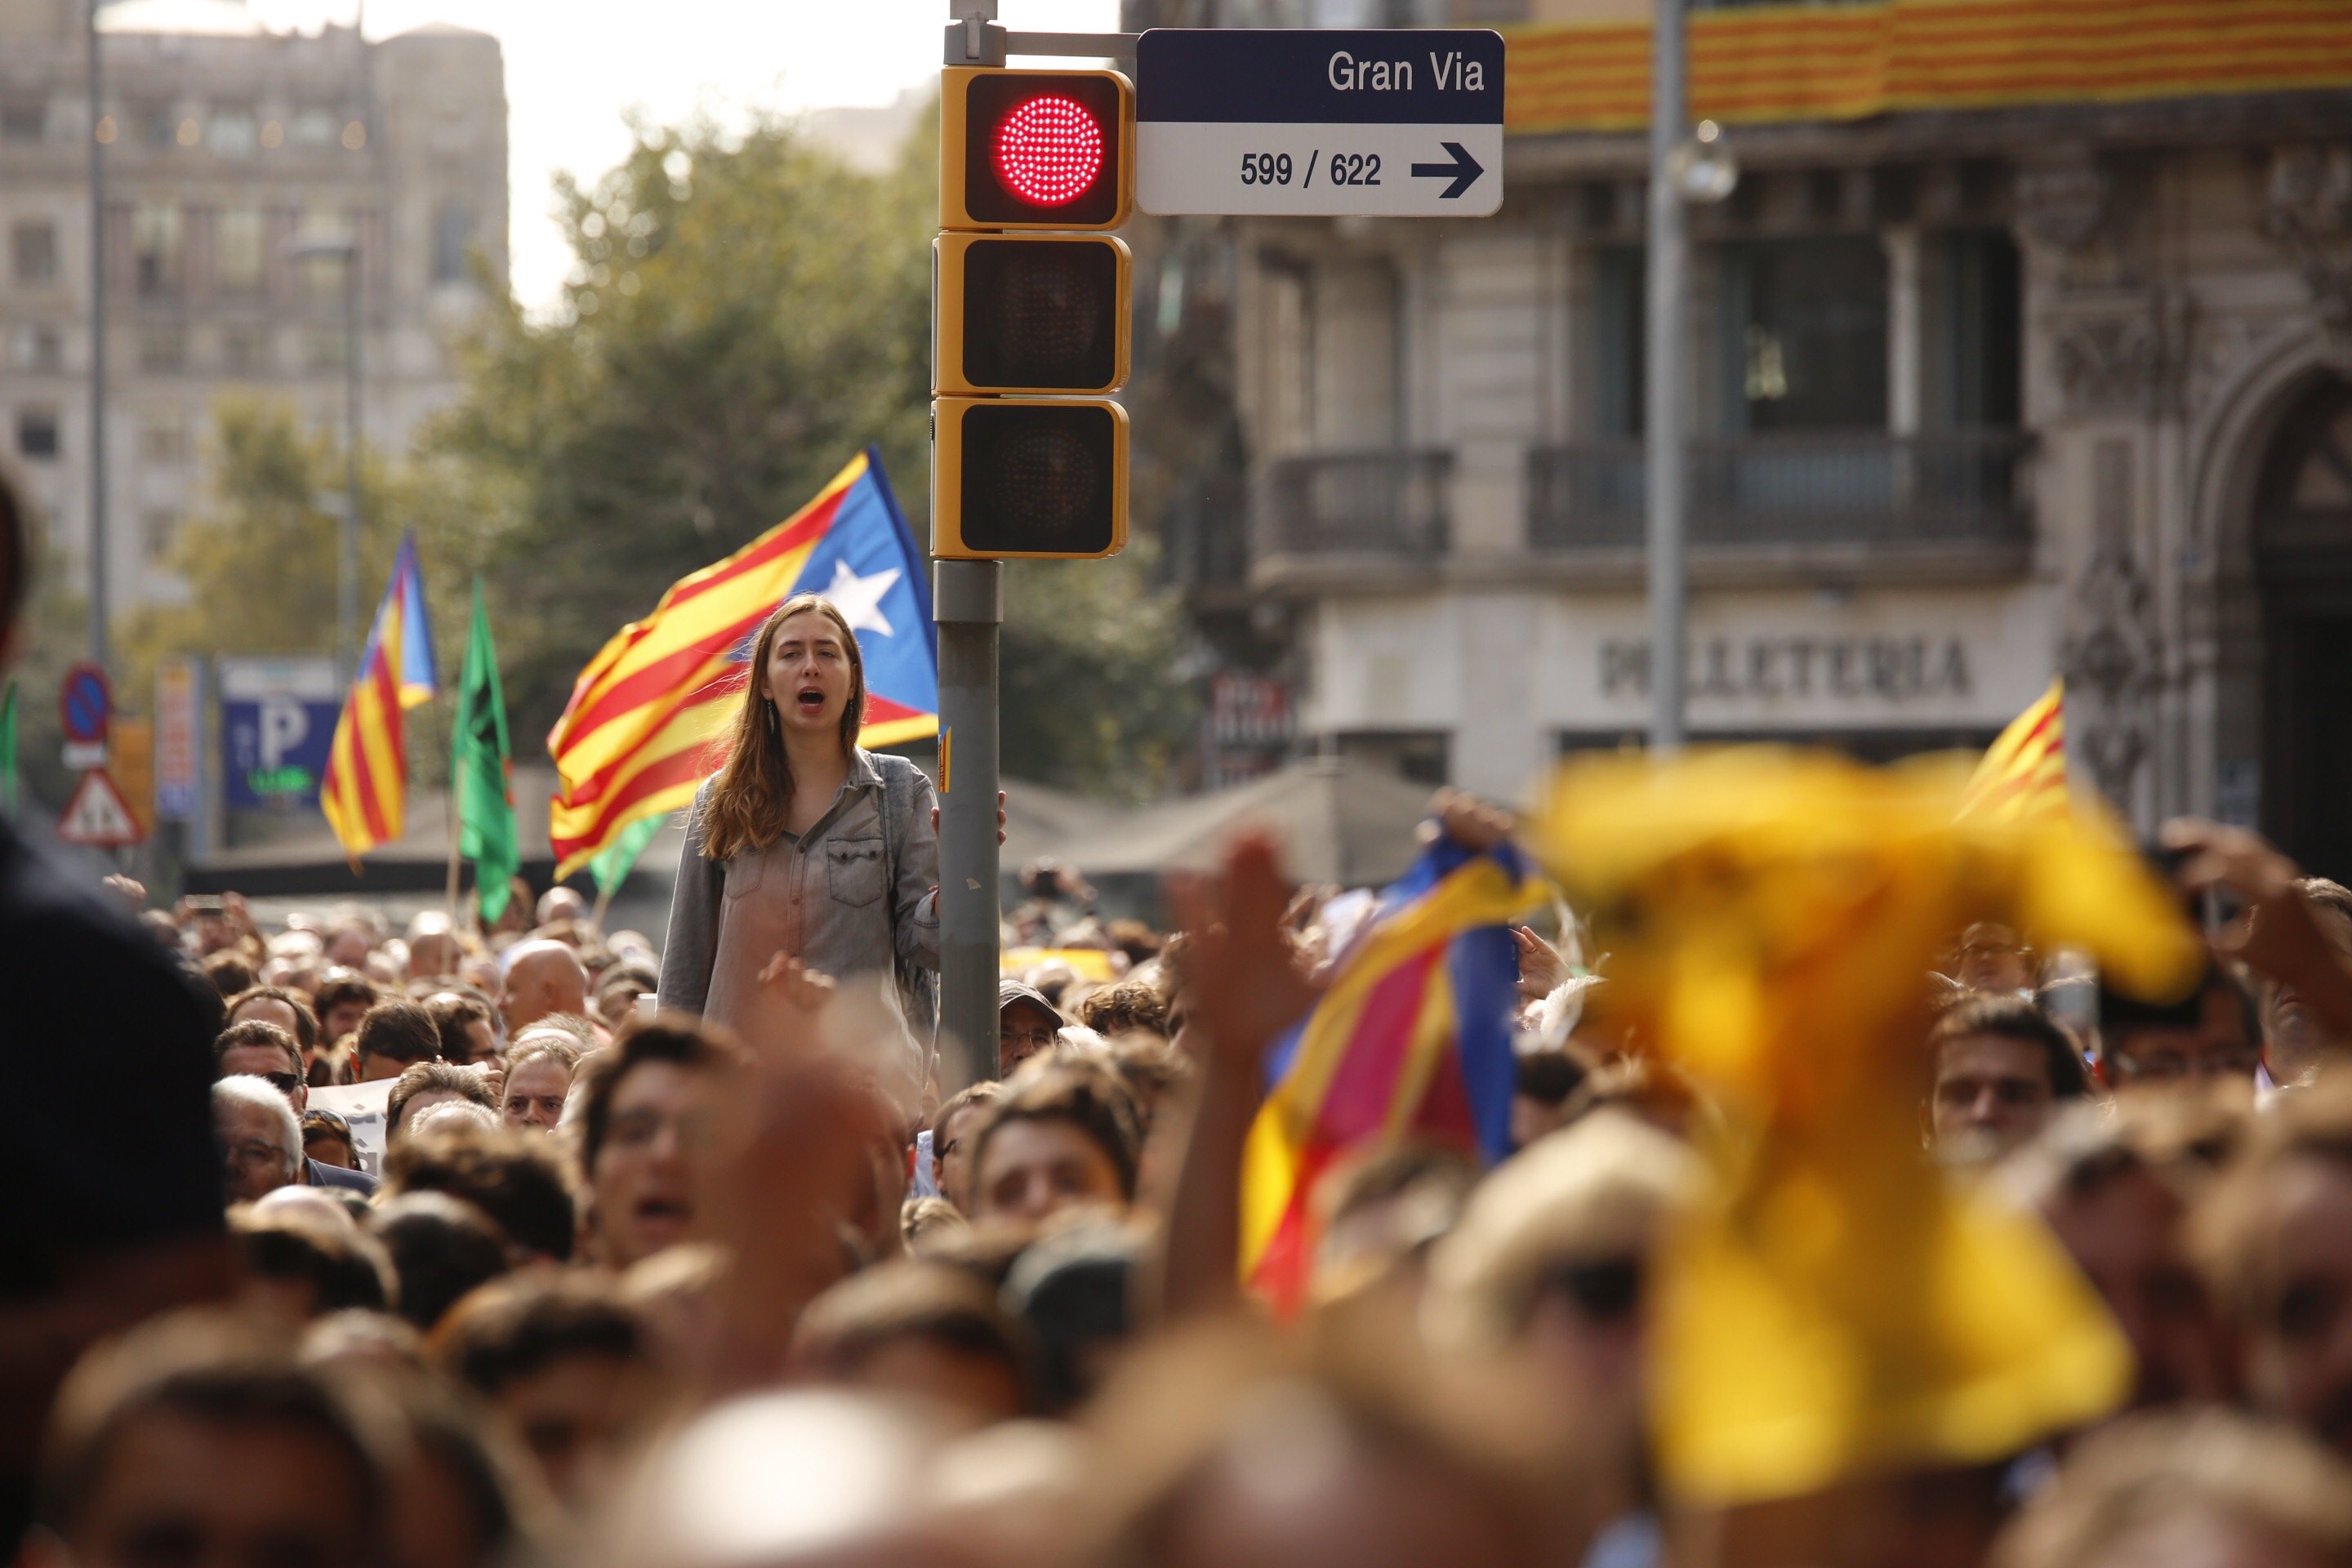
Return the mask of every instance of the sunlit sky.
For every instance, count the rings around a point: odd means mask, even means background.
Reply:
[[[366,34],[378,38],[437,20],[490,32],[503,42],[509,110],[512,280],[527,308],[544,308],[556,295],[571,258],[551,219],[551,179],[561,169],[590,180],[619,161],[630,143],[623,115],[634,107],[667,121],[706,109],[725,121],[755,110],[883,105],[937,71],[948,0],[363,0]],[[1111,30],[1117,26],[1118,0],[1001,0],[1001,19],[1010,27],[1040,30]],[[247,0],[252,13],[273,27],[315,28],[326,20],[349,25],[361,0]]]

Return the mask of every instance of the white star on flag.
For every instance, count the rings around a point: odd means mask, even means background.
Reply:
[[[880,602],[901,575],[898,568],[887,569],[870,576],[857,576],[845,560],[837,561],[833,582],[822,592],[839,610],[853,631],[870,629],[885,636],[896,636],[893,627],[879,608]]]

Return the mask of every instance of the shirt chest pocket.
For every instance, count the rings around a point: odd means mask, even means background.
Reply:
[[[847,906],[869,906],[883,895],[885,879],[880,838],[836,840],[827,845],[827,875],[829,894],[836,903]]]
[[[766,851],[752,849],[745,851],[726,863],[724,888],[727,900],[732,903],[759,891],[766,880],[769,855]]]

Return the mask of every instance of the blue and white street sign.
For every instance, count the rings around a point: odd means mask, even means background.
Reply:
[[[324,658],[223,658],[219,663],[223,805],[233,810],[314,810],[343,696],[331,662]]]
[[[1499,34],[1483,29],[1153,29],[1139,36],[1137,51],[1137,206],[1149,213],[1271,216],[1476,216],[1496,213],[1503,198],[1504,42]]]

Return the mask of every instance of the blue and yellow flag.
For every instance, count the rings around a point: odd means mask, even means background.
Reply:
[[[1337,1160],[1360,1146],[1406,1137],[1447,1145],[1491,1163],[1509,1153],[1509,1112],[1517,1075],[1510,1037],[1517,971],[1517,949],[1507,923],[1539,901],[1540,889],[1522,855],[1509,843],[1475,852],[1441,837],[1381,900],[1370,921],[1336,962],[1330,984],[1310,1014],[1279,1044],[1269,1063],[1270,1089],[1246,1145],[1243,1174],[1241,1268],[1245,1281],[1281,1311],[1294,1310],[1303,1300],[1314,1248],[1309,1202],[1317,1183]]]

